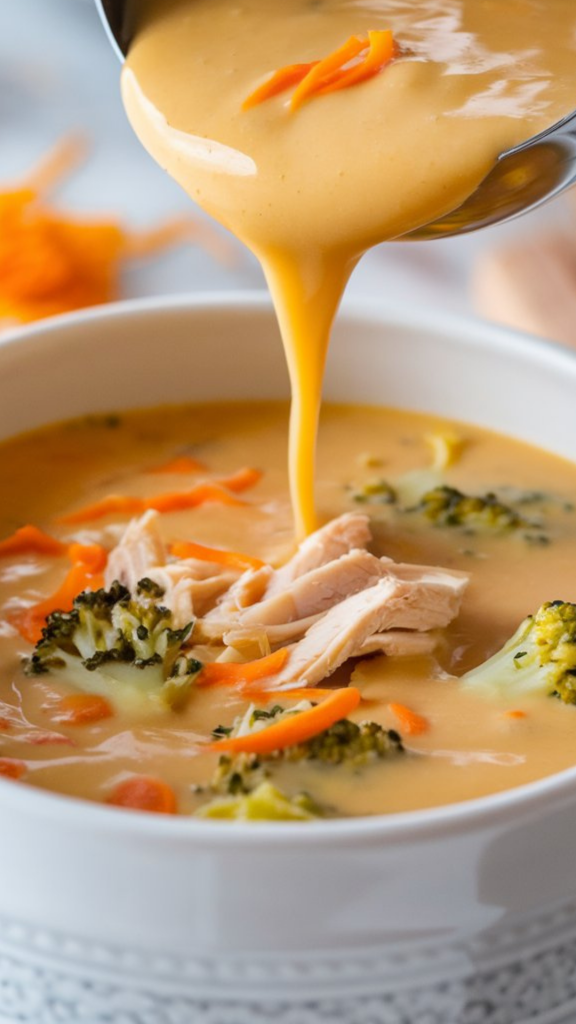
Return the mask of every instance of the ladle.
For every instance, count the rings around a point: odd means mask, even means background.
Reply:
[[[559,122],[523,143],[500,154],[493,168],[470,197],[454,211],[413,231],[403,238],[419,240],[450,237],[470,232],[486,226],[504,222],[536,208],[558,195],[576,182],[576,110]],[[123,60],[131,39],[130,0],[95,0],[111,42],[119,57]]]

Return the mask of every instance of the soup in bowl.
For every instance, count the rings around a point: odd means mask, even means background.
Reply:
[[[523,970],[541,978],[549,1011],[571,998],[571,885],[566,848],[576,801],[571,736],[574,708],[546,684],[502,695],[492,678],[474,672],[548,602],[571,602],[573,383],[576,367],[571,353],[483,325],[400,313],[374,306],[347,307],[335,331],[319,445],[318,506],[324,532],[306,549],[293,550],[284,458],[288,388],[274,320],[264,298],[232,297],[132,304],[53,321],[4,342],[0,348],[5,499],[3,569],[2,763],[6,766],[0,792],[6,827],[3,863],[12,883],[0,896],[12,1014],[65,997],[76,1016],[89,998],[91,1024],[109,1019],[110,1004],[142,1023],[150,1013],[253,1020],[255,1001],[262,1020],[306,1010],[313,1021],[335,1000],[333,1020],[361,1021],[374,1005],[385,1024],[395,1012],[414,1016],[420,999],[442,1022],[472,1020],[478,986],[491,985],[492,1019],[514,1000]],[[197,601],[192,620],[159,621],[187,670],[165,675],[159,661],[135,667],[137,651],[110,656],[134,596],[155,614],[168,595],[163,576],[185,565]],[[344,608],[345,620],[371,588],[407,603],[417,617],[396,622],[377,618],[360,651],[340,645],[341,626],[295,679],[286,676],[295,654]],[[91,650],[69,642],[96,602],[48,608],[74,570],[89,594],[116,592],[95,609],[105,641]],[[154,528],[155,558],[131,588],[125,536]],[[512,650],[512,685],[535,674],[521,660],[529,640],[526,623]],[[325,546],[328,538],[341,546],[274,588],[275,577]],[[72,617],[68,638],[32,635],[64,614]],[[340,572],[343,560],[356,582],[337,591],[325,573]],[[553,989],[545,983],[552,950],[558,979]],[[256,588],[254,600],[230,601],[245,585]],[[445,609],[446,622],[421,618],[431,607]],[[34,962],[35,989],[17,981]],[[295,602],[318,602],[309,615],[296,615]],[[175,496],[195,492],[193,503],[174,508]],[[249,747],[217,745],[245,737]],[[136,537],[148,557],[147,532]],[[354,705],[334,703],[352,692]]]

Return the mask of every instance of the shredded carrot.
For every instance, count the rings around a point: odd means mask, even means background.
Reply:
[[[195,559],[221,565],[235,569],[245,570],[262,568],[266,563],[255,557],[236,552],[208,547],[194,542],[175,542],[170,547],[170,552],[178,559]]]
[[[211,502],[236,506],[241,506],[246,503],[236,497],[223,487],[218,484],[205,483],[198,485],[189,491],[183,492],[173,492],[155,496],[144,503],[145,510],[152,509],[162,513],[184,511]]]
[[[235,473],[227,477],[219,478],[215,481],[219,486],[236,493],[240,493],[252,488],[259,482],[262,477],[262,471],[251,467],[246,467],[239,470]]]
[[[527,713],[521,710],[510,710],[503,713],[502,717],[507,718],[514,720],[521,720],[527,718]]]
[[[359,705],[361,698],[360,690],[353,687],[344,687],[332,692],[328,698],[309,710],[298,712],[283,719],[258,732],[246,735],[227,738],[210,744],[210,749],[216,752],[223,752],[265,754],[305,742],[347,716]]]
[[[97,502],[58,518],[57,522],[64,524],[79,524],[103,518],[111,514],[136,515],[151,509],[163,513],[182,511],[212,502],[234,505],[245,504],[234,495],[252,487],[261,479],[261,471],[251,468],[245,468],[226,478],[218,478],[211,482],[200,483],[188,491],[170,492],[153,496],[147,499],[120,495],[111,495]]]
[[[206,663],[196,680],[197,685],[205,686],[222,685],[229,685],[239,683],[248,683],[275,675],[282,669],[288,657],[289,651],[285,647],[274,653],[251,662],[241,663],[221,662]]]
[[[0,731],[7,732],[11,730],[12,724],[9,719],[4,717],[0,717]]]
[[[89,573],[96,574],[102,573],[107,563],[108,553],[106,549],[98,544],[85,545],[74,543],[68,547],[68,556],[73,565],[79,565],[84,566]]]
[[[105,498],[92,504],[84,506],[75,512],[59,517],[56,521],[63,524],[79,524],[103,518],[113,514],[124,515],[135,515],[146,510],[144,499],[119,495],[110,495]]]
[[[46,195],[64,175],[69,173],[84,155],[85,147],[77,138],[63,139],[44,160],[36,172],[29,174],[21,186],[0,193],[0,321],[23,323],[85,307],[107,302],[119,296],[121,263],[130,258],[152,255],[169,246],[191,240],[206,244],[209,228],[191,219],[166,224],[147,232],[130,233],[112,219],[88,219],[57,211],[48,203]],[[214,231],[214,248],[219,237]]]
[[[387,706],[399,721],[402,729],[409,735],[417,735],[428,731],[430,724],[426,718],[418,714],[406,706],[398,703],[391,703]]]
[[[247,110],[283,92],[292,86],[298,85],[318,62],[314,62],[293,64],[285,66],[272,74],[264,83],[257,88],[247,97],[242,106],[242,110]]]
[[[40,640],[47,616],[55,611],[67,612],[72,609],[74,598],[87,589],[96,590],[103,586],[102,571],[106,563],[107,551],[98,545],[81,545],[75,544],[70,546],[69,553],[73,562],[72,566],[58,590],[47,598],[28,608],[9,614],[9,620],[18,630],[23,637],[34,645]]]
[[[348,68],[341,68],[323,83],[317,91],[317,95],[323,95],[327,93],[356,85],[378,74],[393,58],[395,54],[395,48],[393,34],[389,29],[385,31],[369,31],[368,35],[369,41],[368,53],[361,61]]]
[[[117,785],[108,798],[107,802],[114,806],[155,813],[168,814],[177,814],[177,803],[175,794],[172,788],[161,780],[152,777],[142,776],[134,776]]]
[[[64,697],[60,700],[54,720],[63,724],[78,725],[92,724],[113,716],[113,710],[107,698],[94,694],[82,693],[76,693]]]
[[[26,766],[22,761],[10,758],[0,758],[0,776],[8,779],[19,780],[25,774]]]
[[[293,93],[290,106],[293,112],[299,107],[325,84],[326,80],[335,72],[341,69],[349,62],[358,56],[368,45],[368,39],[355,36],[351,36],[344,44],[315,65],[297,87]]]
[[[149,470],[150,473],[157,474],[183,474],[197,472],[201,472],[206,470],[205,464],[198,460],[189,456],[179,456]]]
[[[295,86],[289,108],[294,111],[310,98],[359,84],[375,76],[393,59],[397,52],[392,32],[388,30],[370,30],[367,37],[352,36],[341,46],[321,60],[288,65],[279,69],[247,97],[242,106],[242,110],[247,110]]]
[[[25,525],[17,530],[11,535],[0,542],[0,556],[22,554],[36,554],[59,555],[66,553],[66,545],[33,525]]]

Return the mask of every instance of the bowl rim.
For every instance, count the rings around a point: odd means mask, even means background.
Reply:
[[[281,822],[237,822],[205,821],[191,817],[155,815],[115,808],[0,778],[0,805],[16,812],[30,812],[35,818],[83,828],[94,828],[114,836],[145,837],[172,844],[191,844],[220,848],[235,843],[276,847],[319,845],[357,845],[362,842],[397,844],[416,838],[431,839],[488,827],[535,814],[576,800],[576,766],[529,783],[479,798],[424,809],[388,814],[330,819],[306,823],[307,828]],[[576,353],[560,344],[523,333],[473,317],[436,310],[416,310],[375,299],[345,298],[340,321],[373,321],[457,337],[460,344],[516,355],[576,375]],[[99,321],[120,320],[145,313],[169,314],[184,311],[242,311],[273,312],[271,301],[266,291],[244,289],[131,299],[68,313],[5,331],[0,338],[0,348],[26,344],[28,340],[46,339],[46,343],[61,330]]]

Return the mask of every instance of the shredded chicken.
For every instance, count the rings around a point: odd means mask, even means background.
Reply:
[[[214,621],[215,631],[221,633],[227,621],[233,621],[241,610],[257,603],[262,599],[274,574],[273,568],[267,565],[255,570],[250,569],[243,573],[230,588],[216,608],[209,614],[208,618]]]
[[[302,543],[294,556],[271,576],[266,592],[267,598],[283,591],[286,586],[296,579],[337,559],[355,549],[365,549],[371,539],[371,534],[368,516],[358,513],[347,513],[331,521],[311,535]]]
[[[376,582],[386,574],[386,567],[378,558],[364,550],[356,549],[323,565],[295,578],[280,591],[276,590],[270,597],[268,591],[262,600],[242,612],[239,619],[243,625],[258,624],[265,626],[282,624],[324,613],[345,598],[362,590]]]
[[[159,530],[159,514],[154,511],[148,511],[138,519],[131,520],[118,544],[110,553],[105,573],[105,586],[109,587],[116,579],[134,593],[139,581],[148,575],[154,567],[165,565],[167,552]]]
[[[319,614],[310,617],[276,625],[271,625],[264,627],[235,625],[230,622],[222,633],[222,624],[208,623],[208,629],[205,619],[201,626],[201,632],[205,637],[234,646],[239,642],[245,641],[265,631],[270,647],[275,649],[292,643],[302,638],[311,626],[323,617]]]
[[[173,614],[173,628],[181,628],[194,618],[205,615],[214,605],[217,599],[230,588],[237,576],[233,572],[225,571],[210,576],[206,574],[206,563],[199,563],[193,560],[156,567],[149,570],[147,576],[165,590],[162,602]]]
[[[164,589],[163,603],[172,611],[176,629],[196,618],[195,641],[204,645],[202,653],[220,650],[219,658],[229,653],[237,657],[247,650],[268,651],[289,646],[290,654],[282,671],[269,682],[273,689],[320,683],[349,659],[379,652],[394,656],[415,656],[432,652],[438,640],[432,631],[445,627],[457,615],[468,578],[465,574],[432,567],[396,563],[389,558],[378,558],[365,550],[371,536],[366,515],[348,514],[328,524],[306,540],[291,560],[278,571],[269,566],[241,573],[194,559],[171,561],[159,531],[158,512],[149,512],[129,524],[117,547],[111,552],[106,575],[107,586],[117,578],[132,591],[145,575]]]
[[[270,601],[277,596],[282,600],[291,584],[325,566],[330,565],[338,559],[354,550],[365,549],[371,538],[368,518],[365,514],[348,513],[330,522],[306,539],[292,558],[283,566],[276,570],[269,566],[244,573],[209,617],[211,621],[208,629],[217,635],[227,628],[232,628],[232,622],[238,619],[238,612],[253,607],[265,599]],[[302,635],[303,630],[296,630],[294,635]]]
[[[174,628],[181,628],[197,616],[205,615],[213,607],[217,599],[237,581],[238,573],[230,570],[218,571],[212,563],[191,559],[167,564],[168,553],[159,530],[160,515],[153,510],[130,522],[118,544],[110,553],[105,574],[105,586],[109,587],[116,579],[134,593],[140,579],[147,577],[164,589],[163,603],[172,612]]]
[[[433,632],[420,632],[405,630],[390,630],[386,632],[373,634],[364,641],[359,652],[361,656],[378,653],[393,657],[417,657],[433,653],[438,645],[438,635]]]
[[[273,680],[274,691],[297,683],[315,685],[329,676],[348,659],[365,653],[364,644],[374,636],[401,629],[423,632],[447,626],[457,614],[467,581],[463,574],[454,574],[441,570],[429,570],[417,580],[407,581],[390,576],[336,605],[309,629],[304,639],[292,648],[286,665]]]

